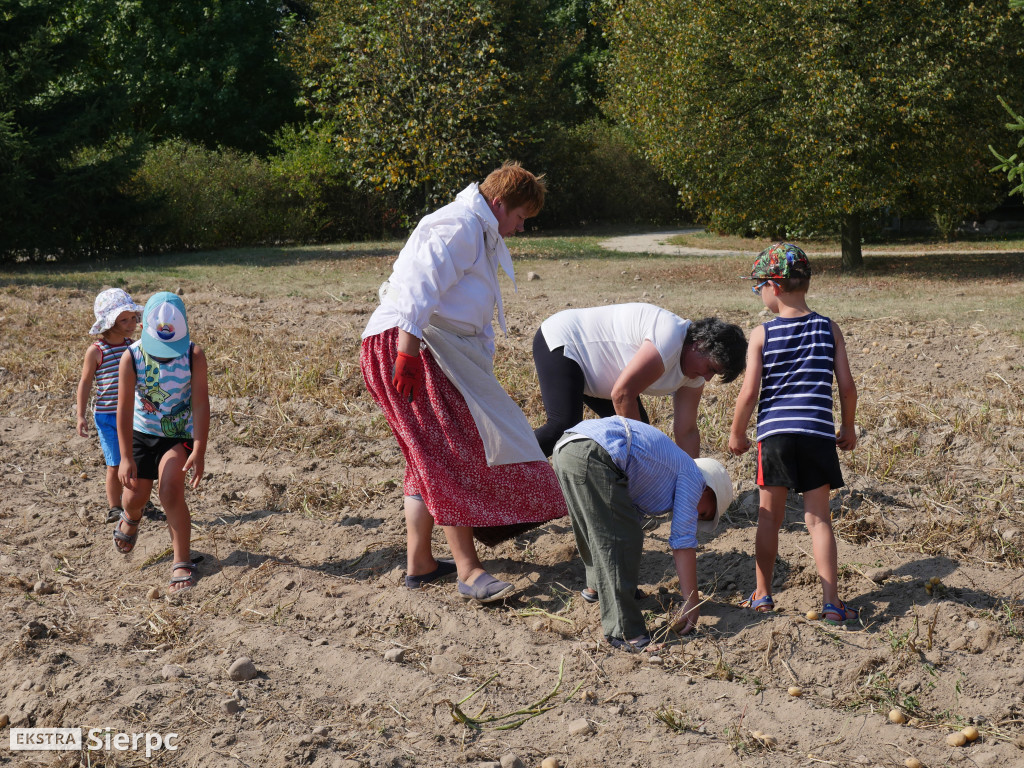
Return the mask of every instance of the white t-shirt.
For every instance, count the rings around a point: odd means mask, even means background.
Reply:
[[[601,307],[564,310],[546,319],[540,327],[550,351],[564,346],[564,355],[579,364],[585,376],[585,395],[610,399],[613,386],[627,365],[645,341],[650,341],[660,353],[666,372],[643,393],[650,395],[671,395],[681,387],[700,387],[706,382],[702,377],[690,378],[684,376],[681,366],[681,356],[690,321],[651,304],[641,303],[628,303]]]

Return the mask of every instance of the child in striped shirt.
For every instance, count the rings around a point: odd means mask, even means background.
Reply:
[[[762,612],[773,611],[772,578],[778,547],[778,533],[784,518],[788,488],[803,494],[805,522],[812,539],[812,549],[823,591],[823,619],[830,624],[843,624],[857,620],[860,612],[847,606],[838,596],[836,542],[832,527],[829,500],[830,491],[844,485],[836,448],[851,450],[857,445],[854,423],[857,395],[840,329],[835,322],[812,311],[805,302],[811,274],[807,256],[798,246],[779,242],[759,253],[750,277],[757,282],[752,291],[760,296],[766,308],[779,316],[753,330],[749,339],[745,379],[736,403],[729,442],[730,452],[739,456],[752,446],[745,432],[754,407],[757,403],[757,484],[760,490],[758,527],[755,541],[756,587],[743,605]],[[840,400],[841,426],[836,434],[833,416],[832,384],[834,375]]]
[[[110,288],[101,292],[94,301],[94,312],[96,320],[89,333],[100,336],[86,350],[77,392],[76,431],[82,437],[88,437],[86,416],[89,397],[95,381],[96,395],[93,407],[95,424],[106,466],[105,488],[109,510],[106,522],[117,520],[122,512],[122,486],[118,478],[120,456],[116,425],[116,414],[118,390],[118,367],[121,357],[130,345],[142,310],[123,289]]]

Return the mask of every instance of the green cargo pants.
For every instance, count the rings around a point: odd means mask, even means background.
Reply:
[[[595,441],[587,438],[561,443],[552,456],[554,469],[568,507],[577,546],[586,568],[587,585],[599,594],[602,629],[605,636],[629,640],[647,633],[641,609],[635,600],[644,538],[639,515],[628,492],[627,477],[615,464],[607,452]]]

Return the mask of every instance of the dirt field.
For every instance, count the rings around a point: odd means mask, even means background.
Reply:
[[[602,644],[597,609],[578,597],[583,572],[566,518],[482,554],[492,573],[519,586],[516,596],[489,608],[466,605],[450,581],[414,594],[401,586],[404,564],[400,455],[386,424],[361,385],[357,356],[359,338],[398,245],[355,251],[282,252],[254,267],[241,258],[168,260],[158,268],[132,262],[76,273],[0,275],[0,443],[4,453],[0,512],[0,765],[25,766],[516,766],[637,766],[902,766],[909,757],[926,766],[1024,766],[1024,495],[1021,337],[1004,318],[1020,317],[1020,265],[958,282],[955,293],[882,265],[853,280],[824,271],[810,302],[843,326],[860,395],[860,446],[842,457],[847,486],[833,494],[842,596],[862,611],[863,627],[842,631],[804,617],[822,607],[799,498],[793,496],[781,538],[773,616],[756,615],[737,606],[753,587],[756,504],[752,457],[726,458],[724,447],[738,384],[708,386],[702,407],[703,451],[724,460],[736,483],[737,501],[697,558],[701,588],[707,598],[697,636],[670,641],[658,656],[625,654]],[[131,556],[115,553],[105,515],[102,459],[97,442],[74,435],[74,394],[96,291],[122,283],[142,302],[155,290],[182,288],[195,338],[210,358],[213,420],[205,483],[190,496],[200,580],[180,602],[163,598],[170,571],[169,539],[164,526],[147,519]],[[563,307],[646,299],[693,318],[715,313],[748,329],[764,319],[746,284],[725,283],[743,272],[747,260],[582,258],[519,246],[519,292],[505,291],[511,336],[498,342],[497,374],[536,424],[541,412],[528,350],[540,320]],[[177,733],[176,749],[73,752],[11,752],[6,741],[10,726],[109,728],[115,733]],[[648,536],[642,573],[652,625],[679,598],[664,524]],[[902,304],[908,279],[930,293],[934,310]],[[946,737],[972,724],[981,734],[974,743],[950,747]],[[669,403],[654,400],[648,410],[666,427]],[[961,305],[1001,306],[987,315],[949,309]],[[250,679],[231,679],[243,656],[251,660]],[[905,725],[888,721],[893,708],[905,713]]]

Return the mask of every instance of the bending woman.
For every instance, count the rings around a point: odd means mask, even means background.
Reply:
[[[724,384],[735,379],[744,370],[747,342],[740,327],[710,317],[692,323],[652,304],[632,303],[600,307],[563,310],[544,321],[535,336],[533,350],[547,422],[534,432],[545,455],[550,456],[559,437],[582,419],[584,403],[602,418],[617,415],[647,423],[649,419],[639,395],[673,395],[673,438],[692,459],[700,456],[700,437],[697,422],[698,407],[706,380],[718,374]]]
[[[506,597],[514,588],[487,573],[477,555],[473,537],[492,545],[539,524],[568,514],[556,477],[539,447],[525,415],[506,394],[493,374],[494,338],[492,319],[496,308],[503,333],[506,327],[498,278],[499,265],[514,282],[513,262],[503,239],[523,230],[524,222],[543,208],[545,183],[515,163],[506,163],[479,184],[471,184],[451,203],[421,220],[397,258],[390,278],[381,288],[381,303],[364,330],[360,364],[365,383],[387,419],[407,462],[403,488],[407,535],[407,586],[415,588],[457,571],[459,595],[484,603]],[[455,561],[436,560],[430,547],[433,524],[441,525]]]

